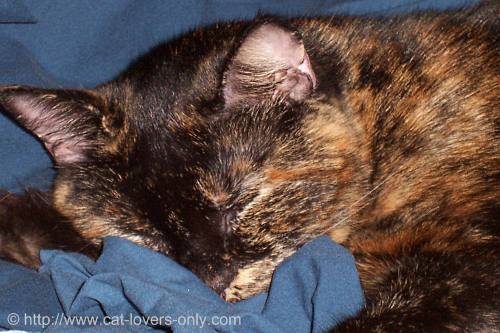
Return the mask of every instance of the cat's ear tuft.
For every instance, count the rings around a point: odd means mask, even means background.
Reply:
[[[42,89],[19,86],[0,86],[0,104],[11,117],[37,136],[44,144],[56,163],[60,165],[73,164],[86,160],[90,151],[95,148],[97,137],[101,122],[100,109],[103,103],[97,94],[82,90],[66,90]]]
[[[223,93],[226,106],[238,104],[251,104],[265,99],[278,98],[290,101],[300,102],[306,99],[316,87],[317,83],[315,74],[307,52],[301,38],[298,33],[281,26],[276,23],[264,23],[250,31],[237,50],[234,57],[230,62],[224,76],[224,88]]]

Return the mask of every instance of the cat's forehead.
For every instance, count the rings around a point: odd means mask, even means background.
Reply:
[[[183,118],[194,110],[199,113],[212,116],[214,111],[242,106],[252,106],[259,103],[280,99],[295,102],[301,102],[309,96],[317,85],[316,77],[304,46],[297,32],[274,22],[264,21],[262,22],[246,22],[229,25],[216,25],[195,31],[158,47],[131,65],[127,71],[111,84],[115,86],[115,90],[121,97],[123,106],[133,110],[135,114],[142,117],[158,119],[162,117]]]

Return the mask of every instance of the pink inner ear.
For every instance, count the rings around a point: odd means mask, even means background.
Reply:
[[[45,142],[45,146],[54,158],[55,161],[59,164],[70,164],[84,161],[85,153],[86,146],[74,138],[65,138],[61,136],[54,136],[52,142]]]
[[[265,24],[256,30],[255,34],[252,38],[252,42],[256,44],[250,46],[250,47],[261,48],[264,57],[280,63],[284,65],[288,68],[296,69],[300,72],[309,76],[314,87],[316,86],[316,77],[313,70],[307,53],[302,42],[294,33],[274,24]]]
[[[84,152],[86,145],[70,132],[71,123],[71,119],[66,119],[57,113],[65,110],[57,110],[57,106],[53,110],[43,104],[43,100],[36,96],[22,94],[9,98],[10,105],[15,111],[16,115],[16,119],[37,136],[44,144],[46,148],[58,164],[68,164],[78,162],[84,160]]]
[[[270,96],[284,96],[292,100],[301,101],[308,97],[317,86],[317,81],[308,55],[300,38],[293,32],[273,23],[265,23],[250,33],[242,44],[227,72],[224,93],[227,106],[243,101],[247,103]]]
[[[304,49],[304,59],[302,63],[300,64],[298,68],[300,72],[305,73],[310,79],[314,90],[317,86],[317,80],[310,61],[308,54],[307,54]]]

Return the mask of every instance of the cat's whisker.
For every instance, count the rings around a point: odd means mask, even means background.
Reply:
[[[367,198],[393,177],[398,171],[395,171],[390,174],[381,182],[374,187],[368,192],[355,202],[347,208],[350,210]],[[360,205],[355,211],[347,215],[346,217],[339,221],[335,223],[324,231],[323,234],[325,234],[329,232],[345,222],[351,218],[351,217],[369,204],[369,203],[368,199],[364,204]]]
[[[0,198],[0,202],[2,202],[9,198],[12,194],[10,193],[5,194],[3,197]]]

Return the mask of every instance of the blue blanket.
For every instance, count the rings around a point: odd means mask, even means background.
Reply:
[[[164,328],[166,319],[171,319],[175,331],[209,331],[316,332],[356,312],[362,304],[362,295],[351,257],[342,248],[323,238],[305,247],[276,271],[270,292],[235,305],[224,303],[191,274],[166,258],[122,240],[111,238],[106,240],[103,254],[96,263],[80,255],[57,252],[43,252],[42,257],[44,265],[40,273],[0,261],[0,328],[39,330],[50,324],[46,331],[100,331],[111,332],[138,331]],[[171,1],[112,0],[108,1],[86,0],[73,1],[59,0],[2,0],[0,6],[0,83],[26,84],[47,87],[90,87],[110,79],[123,70],[130,61],[157,44],[194,27],[228,19],[251,18],[259,11],[284,15],[310,15],[338,13],[384,15],[431,8],[442,9],[471,4],[474,0],[308,0],[246,0],[199,0]],[[38,141],[0,114],[0,188],[16,192],[26,187],[49,188],[53,177],[52,162]],[[66,318],[96,318],[104,324],[90,330],[82,323],[71,328],[64,327]],[[208,321],[218,316],[227,320],[241,318],[240,324],[200,326],[203,320]],[[117,323],[113,320],[120,314],[130,315],[127,322]],[[151,325],[130,323],[140,317]],[[17,314],[20,321],[10,326],[7,320],[15,320]],[[160,324],[151,320],[164,318]]]
[[[326,237],[321,237],[306,245],[280,265],[275,273],[268,293],[258,295],[245,301],[233,304],[224,301],[190,272],[167,257],[119,238],[110,237],[105,240],[102,254],[95,263],[83,255],[58,251],[43,251],[41,255],[43,264],[38,274],[15,265],[0,262],[0,271],[7,270],[10,275],[0,274],[0,328],[34,330],[48,332],[139,332],[162,331],[169,325],[174,332],[320,332],[357,313],[363,305],[363,297],[352,255]]]

